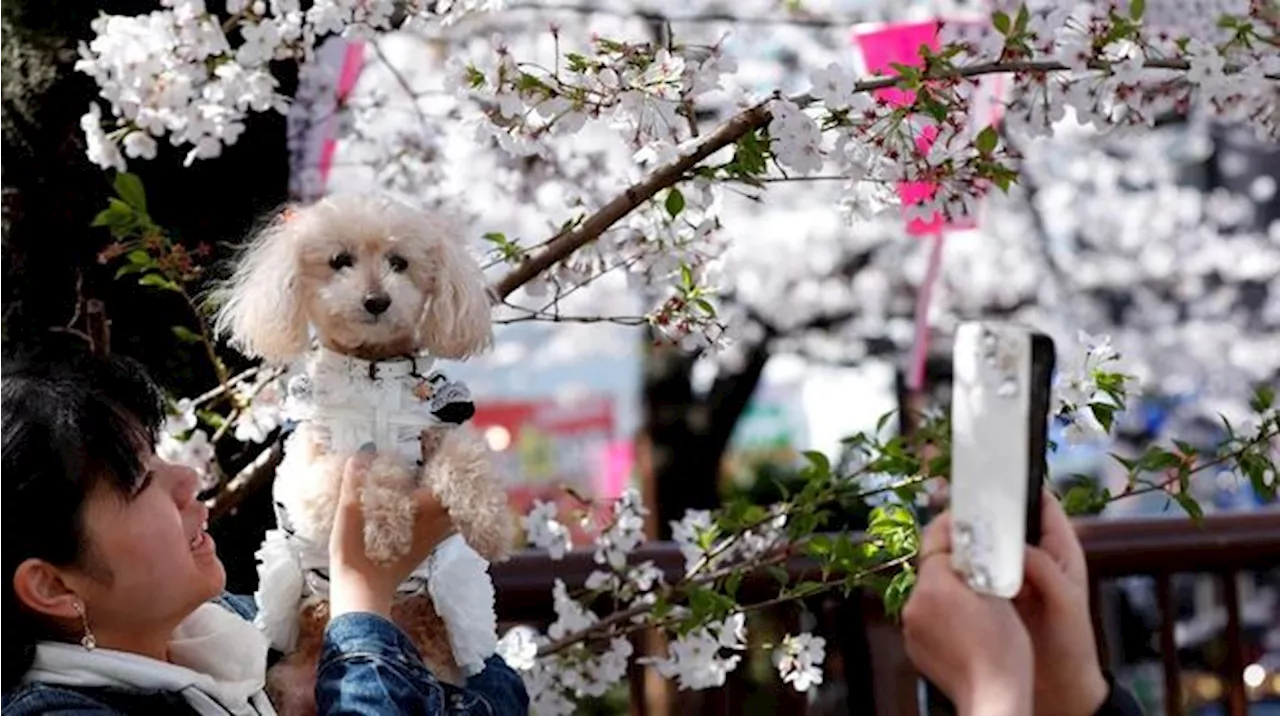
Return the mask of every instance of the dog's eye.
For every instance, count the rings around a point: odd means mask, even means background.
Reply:
[[[329,261],[330,267],[336,271],[350,267],[354,264],[354,258],[349,252],[343,251],[331,257]]]
[[[390,254],[387,258],[388,264],[393,271],[399,273],[407,269],[408,265],[407,259],[397,254]]]

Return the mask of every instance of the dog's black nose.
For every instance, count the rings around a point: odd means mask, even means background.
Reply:
[[[370,314],[379,315],[385,312],[389,307],[391,303],[391,299],[385,292],[368,292],[363,299],[363,304],[365,308]]]

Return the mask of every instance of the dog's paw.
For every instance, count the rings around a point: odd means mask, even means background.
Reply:
[[[400,490],[381,487],[366,486],[363,493],[363,507],[365,519],[364,534],[366,554],[376,562],[384,564],[389,563],[408,553],[412,545],[414,518],[414,503]]]

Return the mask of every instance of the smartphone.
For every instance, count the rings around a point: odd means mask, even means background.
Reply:
[[[1051,382],[1056,360],[1053,340],[1046,335],[1014,323],[979,321],[960,324],[953,348],[951,498],[952,565],[975,591],[1003,598],[1015,597],[1022,585],[1024,545],[1039,543],[1042,487],[1046,481]]]

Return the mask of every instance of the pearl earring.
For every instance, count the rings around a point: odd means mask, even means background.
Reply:
[[[96,639],[91,631],[83,603],[78,599],[73,602],[74,609],[80,617],[82,622],[83,634],[80,643],[85,649],[91,651],[96,648]]]

